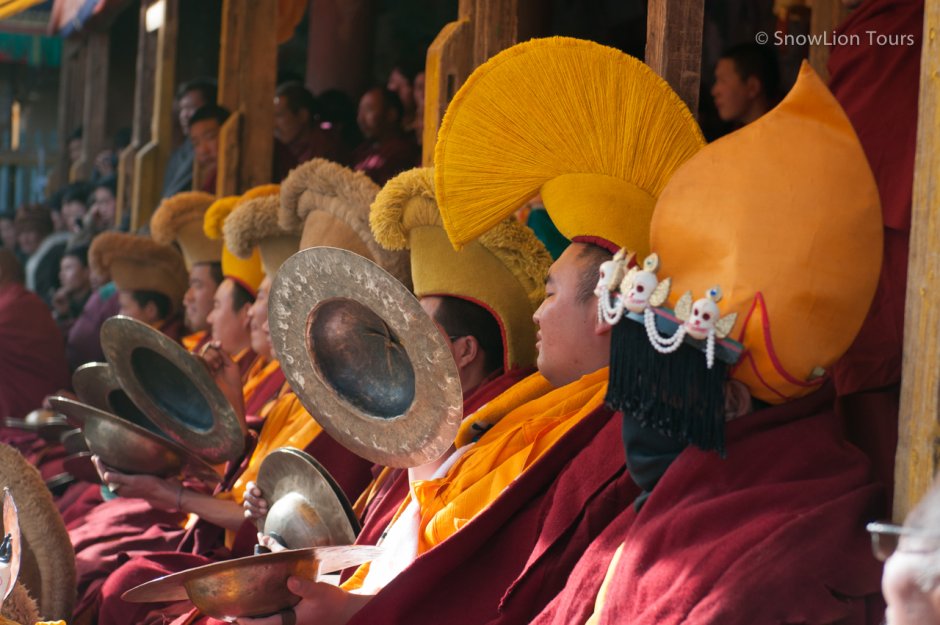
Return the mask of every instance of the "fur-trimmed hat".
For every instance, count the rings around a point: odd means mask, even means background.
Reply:
[[[221,261],[222,275],[239,283],[251,293],[255,295],[265,275],[262,267],[260,255],[256,247],[249,258],[243,259],[233,254],[224,242],[224,224],[240,199],[240,196],[228,196],[216,200],[206,212],[203,224],[204,233],[209,239],[223,241]]]
[[[237,256],[244,259],[250,258],[256,247],[259,251],[264,272],[272,278],[283,262],[294,253],[298,251],[300,239],[298,230],[281,227],[278,222],[278,214],[280,198],[280,188],[276,185],[262,185],[248,191],[241,197],[224,223],[223,232],[227,247]]]
[[[188,276],[182,256],[175,248],[158,243],[148,237],[112,231],[99,234],[93,241],[89,251],[89,262],[93,271],[110,276],[120,290],[149,290],[165,294],[169,298],[174,311],[178,309],[188,286]]]
[[[536,357],[534,324],[531,317],[544,298],[544,282],[552,261],[546,249],[529,228],[512,219],[506,219],[457,252],[447,239],[435,197],[432,168],[418,168],[403,173],[390,180],[379,193],[371,206],[370,223],[376,240],[389,250],[411,249],[411,273],[417,297],[433,295],[456,297],[481,305],[494,315],[501,328],[504,344],[504,369],[533,365]]]
[[[222,241],[209,240],[203,230],[203,223],[206,212],[215,199],[212,195],[199,191],[181,192],[163,200],[152,217],[150,225],[152,239],[161,244],[170,245],[175,241],[181,249],[187,269],[191,269],[195,264],[214,262],[220,262],[222,254]]]
[[[318,246],[330,246],[349,250],[372,260],[409,287],[411,283],[408,253],[384,249],[374,238],[369,226],[369,209],[380,188],[366,175],[325,159],[316,158],[293,169],[281,185],[280,223],[284,228],[302,230],[300,249]]]

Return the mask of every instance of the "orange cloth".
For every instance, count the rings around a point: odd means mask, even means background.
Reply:
[[[539,373],[529,377],[477,412],[473,421],[478,423],[493,410],[504,411],[514,397],[526,398],[497,422],[472,449],[466,452],[443,478],[414,483],[413,490],[421,508],[421,519],[418,551],[423,553],[452,535],[499,496],[508,485],[533,464],[572,427],[588,414],[603,406],[607,388],[609,370],[605,367],[572,383],[531,399],[531,389],[544,389],[547,382]],[[462,428],[457,441],[468,431]]]
[[[207,332],[204,330],[182,337],[181,342],[184,348],[191,353],[195,351],[198,346],[206,339]]]
[[[415,496],[420,503],[421,515],[418,554],[423,553],[453,534],[496,499],[509,484],[530,467],[570,429],[586,416],[604,404],[608,379],[608,368],[606,367],[555,390],[540,373],[531,375],[488,403],[463,422],[456,440],[458,448],[471,443],[481,426],[490,427],[475,446],[464,454],[443,478],[412,483],[412,493],[402,503],[393,523]],[[361,587],[369,569],[369,563],[365,563],[341,587],[353,591]]]
[[[276,359],[268,360],[259,356],[248,370],[243,387],[243,395],[246,405],[249,403],[253,395],[259,386],[271,375],[279,369],[279,363]]]

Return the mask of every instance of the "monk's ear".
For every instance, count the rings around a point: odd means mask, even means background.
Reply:
[[[725,382],[725,415],[726,421],[730,421],[753,412],[753,402],[749,390],[744,384],[737,380],[731,379]]]
[[[460,370],[471,363],[482,353],[478,340],[473,335],[465,335],[454,340],[456,362]]]

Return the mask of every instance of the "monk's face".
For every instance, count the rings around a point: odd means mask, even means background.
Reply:
[[[205,264],[195,264],[190,271],[189,286],[184,296],[183,302],[185,310],[185,319],[187,327],[191,332],[198,332],[208,329],[207,317],[213,306],[213,297],[218,286],[213,278],[209,265]]]
[[[268,294],[271,284],[271,279],[266,276],[259,287],[256,299],[248,311],[250,333],[252,350],[259,355],[270,358],[273,354],[268,326]]]
[[[596,281],[599,262],[586,251],[587,244],[572,243],[551,267],[546,283],[546,297],[532,318],[538,327],[536,347],[538,351],[537,364],[540,373],[556,387],[568,384],[607,365],[609,358],[609,326],[597,320],[597,299],[590,287],[586,292],[583,286],[585,276],[591,276]]]
[[[192,143],[196,160],[205,171],[212,171],[216,168],[218,153],[218,141],[220,129],[220,123],[214,119],[204,119],[191,124],[189,136]]]
[[[240,308],[236,308],[235,294],[236,284],[230,279],[225,279],[216,291],[213,300],[213,307],[208,317],[208,322],[211,327],[213,339],[219,341],[226,352],[233,356],[245,346],[250,340],[249,320],[248,313],[251,304],[245,302]]]
[[[178,117],[181,129],[184,134],[188,136],[190,128],[190,120],[193,115],[199,108],[209,103],[204,100],[201,90],[193,90],[185,93],[178,101]]]
[[[715,82],[711,92],[717,110],[721,119],[727,122],[737,121],[744,117],[754,101],[761,93],[760,81],[755,77],[744,79],[738,71],[733,59],[723,58],[717,64],[715,70]]]
[[[276,139],[286,144],[295,140],[303,131],[309,127],[310,120],[308,111],[300,107],[296,112],[291,110],[287,98],[278,96],[274,101],[273,119],[274,123],[274,134]]]

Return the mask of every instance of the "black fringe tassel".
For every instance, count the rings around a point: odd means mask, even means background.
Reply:
[[[671,354],[659,354],[650,343],[643,325],[630,319],[624,319],[612,328],[610,379],[606,401],[610,408],[631,416],[641,425],[681,442],[687,442],[707,451],[714,450],[725,456],[724,437],[724,386],[727,379],[727,365],[717,359],[711,369],[707,369],[703,341],[701,350],[687,343]]]

